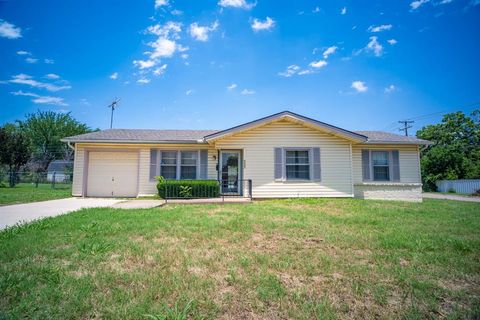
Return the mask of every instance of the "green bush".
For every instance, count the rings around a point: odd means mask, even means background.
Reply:
[[[212,198],[220,196],[220,183],[216,180],[166,180],[161,176],[157,178],[157,187],[159,195],[162,199],[169,198]]]

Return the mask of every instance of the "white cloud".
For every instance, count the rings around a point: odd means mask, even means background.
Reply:
[[[56,74],[50,73],[48,74],[46,74],[45,77],[46,78],[55,80],[60,79],[60,76]]]
[[[390,39],[386,41],[391,45],[393,45],[397,44],[398,41],[394,39]]]
[[[175,52],[177,48],[177,45],[175,41],[160,37],[154,42],[149,43],[150,46],[154,49],[153,53],[149,54],[151,59],[156,59],[162,57],[172,57]]]
[[[47,64],[54,64],[54,60],[52,59],[44,59],[44,63]]]
[[[167,64],[163,64],[163,65],[155,69],[153,73],[154,73],[154,75],[158,76],[164,74],[166,70],[168,65]]]
[[[351,88],[355,89],[357,92],[362,93],[367,91],[368,89],[368,88],[365,84],[365,82],[361,81],[353,81],[351,85]]]
[[[391,93],[397,90],[396,86],[392,84],[390,85],[384,89],[384,92],[387,94]]]
[[[326,59],[331,55],[335,53],[338,48],[337,46],[332,46],[328,48],[323,52],[323,56],[325,60]]]
[[[275,21],[269,17],[268,18],[267,16],[265,21],[260,21],[260,20],[255,18],[252,23],[251,25],[252,29],[256,32],[263,30],[268,30],[272,29],[275,25]]]
[[[343,15],[345,15],[347,12],[347,8],[345,7],[344,6],[341,10],[340,14]]]
[[[370,36],[370,41],[367,45],[365,49],[366,51],[370,51],[374,53],[374,55],[378,57],[382,55],[383,51],[383,46],[378,42],[378,38],[376,36],[372,36],[371,38]]]
[[[155,0],[155,9],[159,8],[159,7],[168,5],[168,0]]]
[[[176,9],[175,9],[171,11],[171,14],[177,16],[182,15],[183,13],[183,11]]]
[[[22,29],[18,27],[1,19],[0,20],[0,37],[2,37],[10,39],[16,39],[22,37],[21,30]]]
[[[410,3],[411,10],[415,10],[422,6],[423,5],[429,2],[431,0],[417,0]]]
[[[227,89],[230,90],[235,90],[233,89],[237,88],[237,84],[233,83],[231,85],[227,86]]]
[[[217,29],[219,25],[218,21],[213,22],[210,26],[201,26],[197,24],[199,23],[192,23],[189,30],[191,35],[195,40],[204,42],[208,40],[209,36],[209,33],[216,30]]]
[[[241,94],[244,95],[251,95],[255,94],[255,91],[250,89],[245,89],[241,91]]]
[[[298,75],[306,75],[314,73],[314,71],[310,69],[305,69],[300,71],[299,70]]]
[[[64,99],[59,97],[47,96],[42,96],[34,93],[28,92],[24,92],[20,90],[15,92],[10,93],[16,96],[24,96],[33,97],[32,102],[36,104],[44,104],[60,106],[68,106],[68,104],[64,102]]]
[[[11,83],[27,85],[32,87],[46,89],[46,90],[54,92],[67,89],[71,89],[70,85],[59,86],[54,84],[41,82],[34,80],[31,76],[24,74],[20,74],[13,76],[11,80],[8,81]]]
[[[152,67],[156,64],[155,61],[151,60],[134,60],[133,63],[136,66],[140,69],[147,69]]]
[[[171,36],[176,39],[180,38],[179,37],[179,34],[182,30],[182,24],[177,22],[169,21],[163,25],[159,24],[153,25],[154,26],[149,26],[146,30],[147,33],[149,33],[166,38],[170,37]]]
[[[140,78],[142,79],[138,79],[137,82],[137,83],[144,84],[148,84],[150,81],[150,79],[144,78]]]
[[[224,7],[230,7],[246,9],[248,10],[252,8],[257,4],[255,3],[248,3],[244,0],[220,0],[218,3],[219,6]]]
[[[387,24],[383,25],[375,26],[371,25],[367,30],[373,33],[377,33],[383,31],[390,30],[393,26],[390,24]]]
[[[278,73],[278,75],[285,77],[290,77],[294,75],[299,72],[301,68],[297,65],[289,65],[286,70],[282,72]]]
[[[25,62],[32,64],[37,63],[38,61],[38,59],[30,57],[27,57],[25,60]]]
[[[312,10],[313,13],[317,13],[321,12],[321,10],[317,5],[317,8],[316,6],[314,10]]]
[[[20,55],[31,55],[31,53],[27,51],[19,50],[21,51],[17,51],[17,54]]]
[[[118,78],[118,72],[116,72],[112,73],[109,77],[110,79],[115,80]]]
[[[327,61],[323,60],[318,60],[320,61],[314,61],[309,64],[310,67],[315,68],[321,68],[327,65]]]
[[[184,93],[188,96],[192,95],[194,92],[194,90],[192,89],[190,89],[188,90]]]

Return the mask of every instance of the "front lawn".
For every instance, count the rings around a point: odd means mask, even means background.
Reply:
[[[0,188],[0,205],[4,205],[24,203],[57,199],[69,197],[71,196],[71,184],[57,184],[55,188],[51,188],[51,184],[39,184],[37,188],[33,183],[21,183],[12,188],[6,187]]]
[[[102,209],[86,209],[66,215],[47,219],[22,227],[13,228],[0,233],[0,318],[67,318],[152,319],[214,318],[235,319],[254,318],[346,319],[397,318],[480,318],[480,204],[440,200],[427,200],[421,204],[343,199],[333,200],[305,199],[261,201],[246,205],[168,205],[162,208],[140,210]]]

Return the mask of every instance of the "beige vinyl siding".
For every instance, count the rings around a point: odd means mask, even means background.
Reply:
[[[121,150],[128,151],[139,151],[138,188],[138,196],[153,195],[157,193],[156,182],[149,179],[150,161],[150,149],[175,150],[197,150],[208,149],[208,179],[217,179],[216,162],[212,157],[218,153],[213,146],[206,145],[186,144],[127,144],[85,143],[78,143],[76,146],[72,192],[73,196],[83,196],[83,179],[85,166],[89,165],[85,162],[87,150],[102,151],[102,150],[109,151]]]
[[[352,147],[353,157],[353,169],[354,179],[355,197],[365,199],[388,200],[394,200],[422,202],[422,192],[419,153],[419,147],[416,145],[355,145]],[[362,166],[361,149],[378,150],[399,150],[400,177],[400,181],[396,182],[378,182],[372,181],[364,182],[362,175]]]
[[[252,179],[253,185],[253,198],[308,197],[352,197],[353,193],[350,145],[349,141],[297,124],[287,121],[279,121],[216,141],[214,146],[218,149],[238,149],[243,151],[243,160],[244,158],[243,179]],[[321,182],[301,181],[274,181],[274,151],[275,147],[294,147],[306,148],[319,147],[321,158]]]
[[[419,156],[419,149],[417,145],[353,145],[352,149],[353,155],[353,168],[354,184],[359,184],[363,183],[362,170],[361,150],[365,149],[372,150],[399,150],[400,176],[400,183],[421,183]]]
[[[84,165],[84,161],[85,153],[84,148],[76,144],[75,147],[74,164],[73,171],[72,194],[74,196],[83,196],[83,185]]]
[[[142,148],[140,151],[139,184],[139,196],[140,196],[157,194],[156,181],[150,180],[150,149],[173,150],[202,150],[208,148],[208,179],[217,179],[216,164],[216,160],[213,159],[214,154],[216,156],[217,152],[212,146],[202,145],[153,145],[146,148]]]

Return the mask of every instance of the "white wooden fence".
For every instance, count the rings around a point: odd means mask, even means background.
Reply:
[[[460,194],[471,194],[475,192],[480,189],[480,179],[474,179],[470,180],[464,179],[466,180],[440,180],[435,183],[437,187],[439,192],[449,192],[452,190]]]

